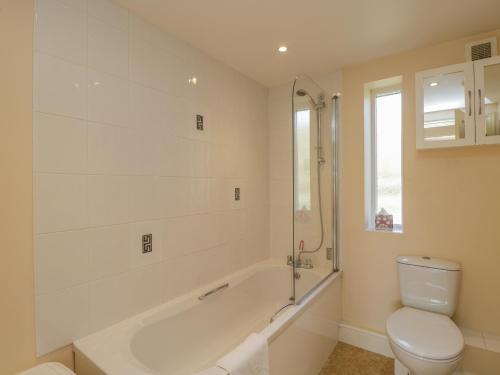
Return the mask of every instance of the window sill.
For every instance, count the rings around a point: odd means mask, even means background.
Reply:
[[[369,232],[378,233],[397,234],[402,234],[404,233],[402,228],[395,228],[391,231],[387,230],[377,230],[374,228],[365,228],[365,231]]]

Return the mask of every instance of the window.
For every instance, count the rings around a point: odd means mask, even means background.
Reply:
[[[366,229],[371,230],[390,230],[401,232],[403,223],[402,204],[402,95],[399,76],[397,79],[380,81],[368,84],[365,90],[365,153],[365,193],[366,215]],[[392,229],[389,216],[376,217],[380,214],[392,216]]]
[[[311,210],[311,190],[310,141],[310,125],[311,111],[308,109],[296,111],[296,134],[295,138],[296,146],[296,190],[296,209],[304,211]]]

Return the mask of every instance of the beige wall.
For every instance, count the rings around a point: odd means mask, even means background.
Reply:
[[[10,375],[35,364],[34,306],[32,232],[32,98],[32,30],[33,4],[31,0],[1,0],[0,5],[0,82],[0,234],[2,239],[0,249],[0,294],[1,298],[0,319],[0,374]],[[55,359],[72,367],[72,354],[70,349],[66,348],[38,361]]]
[[[398,284],[395,258],[402,254],[424,254],[459,261],[463,267],[463,276],[459,307],[456,319],[459,325],[500,335],[500,321],[498,313],[500,306],[500,280],[498,269],[500,262],[500,146],[485,146],[465,148],[417,151],[415,145],[415,99],[414,74],[418,71],[463,62],[465,43],[492,35],[500,36],[500,30],[488,34],[478,35],[345,68],[343,77],[342,176],[342,238],[344,251],[343,318],[348,323],[383,333],[387,316],[399,306]],[[363,83],[399,75],[403,75],[404,198],[404,234],[375,233],[364,231],[363,170]]]

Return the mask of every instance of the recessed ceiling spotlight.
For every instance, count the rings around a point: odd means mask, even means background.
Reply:
[[[278,52],[282,53],[286,53],[288,49],[287,46],[281,46],[278,48]]]
[[[429,85],[429,86],[434,87],[438,86],[438,83],[436,82],[431,82]]]

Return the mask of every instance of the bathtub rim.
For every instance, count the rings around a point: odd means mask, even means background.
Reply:
[[[235,287],[263,269],[281,268],[286,267],[281,263],[271,260],[267,260],[254,264],[218,279],[147,310],[120,321],[74,341],[72,345],[74,351],[80,354],[106,375],[106,371],[101,367],[101,363],[109,364],[109,357],[118,351],[125,356],[129,368],[134,369],[133,375],[141,375],[152,374],[151,370],[137,359],[133,353],[130,344],[135,334],[144,327],[194,307],[202,303],[198,297],[208,291],[224,283],[229,282],[229,289]],[[112,341],[106,348],[98,347],[104,351],[98,351],[94,344],[103,340]]]
[[[135,334],[144,327],[166,318],[180,313],[201,303],[197,298],[202,294],[224,283],[229,282],[229,288],[232,288],[264,269],[280,268],[281,269],[290,267],[273,259],[259,262],[214,281],[192,291],[156,306],[77,340],[73,344],[73,351],[90,362],[105,375],[106,373],[99,363],[105,363],[109,354],[119,352],[126,355],[127,370],[132,369],[131,375],[147,375],[154,373],[137,359],[132,352],[130,344]],[[308,270],[308,272],[315,273],[320,277],[320,281],[297,302],[277,316],[275,320],[258,333],[265,336],[269,345],[296,320],[306,311],[308,306],[315,300],[320,297],[333,282],[342,275],[342,271],[334,272],[326,276],[320,274],[316,271]],[[94,343],[104,338],[113,340],[110,346],[115,349],[108,352],[97,352]]]

